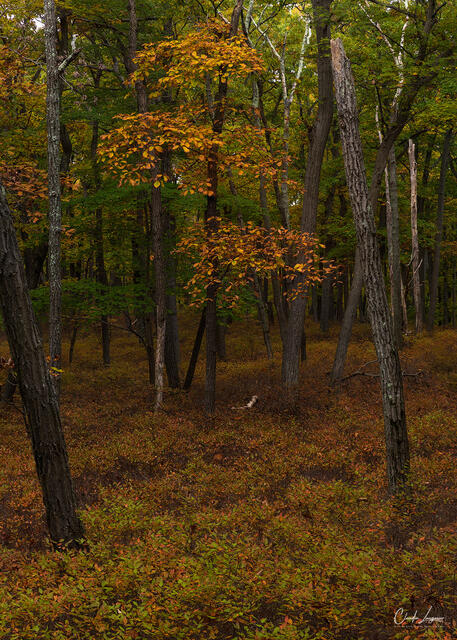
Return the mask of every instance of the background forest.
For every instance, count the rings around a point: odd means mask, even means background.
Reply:
[[[0,452],[0,637],[10,640],[127,639],[320,639],[455,638],[457,625],[456,556],[457,310],[456,2],[427,0],[316,0],[301,2],[253,0],[17,1],[0,3],[0,302],[2,310]]]

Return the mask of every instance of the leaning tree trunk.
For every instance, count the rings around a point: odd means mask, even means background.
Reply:
[[[61,198],[60,171],[60,98],[59,75],[57,55],[57,32],[55,4],[54,0],[44,0],[44,25],[46,60],[47,84],[46,110],[47,128],[48,172],[49,206],[49,246],[48,250],[50,303],[49,314],[49,341],[51,366],[60,369],[61,351]],[[53,379],[58,397],[60,385],[60,376],[57,371]]]
[[[443,234],[443,224],[445,197],[446,179],[450,158],[450,151],[453,133],[451,128],[445,134],[441,159],[436,222],[435,244],[434,248],[433,267],[432,275],[430,285],[430,304],[427,319],[427,331],[433,331],[435,320],[435,315],[438,292],[438,287],[441,246]]]
[[[372,209],[375,210],[377,203],[379,188],[390,150],[409,119],[412,106],[421,87],[428,84],[434,76],[430,74],[424,63],[429,52],[429,41],[430,35],[436,23],[436,0],[428,0],[426,11],[426,17],[423,29],[423,35],[416,58],[417,72],[409,84],[404,85],[392,112],[389,127],[378,150],[371,180],[369,193]],[[351,331],[346,330],[340,333],[335,362],[337,358],[344,360],[348,347]],[[362,290],[363,278],[359,273],[355,273],[352,286],[355,290],[349,294],[352,300],[358,299]],[[353,309],[347,306],[343,322],[343,326],[353,322]]]
[[[84,534],[83,527],[76,513],[74,495],[69,468],[66,446],[60,419],[57,397],[51,379],[45,357],[26,282],[25,274],[9,209],[3,188],[0,184],[0,300],[5,328],[25,411],[26,426],[31,440],[38,476],[42,489],[48,528],[54,546],[62,542],[72,547],[78,547]]]
[[[331,0],[313,0],[313,11],[318,47],[317,67],[318,77],[318,111],[307,161],[304,182],[304,191],[303,208],[301,222],[301,231],[307,233],[314,234],[316,230],[317,213],[320,177],[324,153],[333,117],[333,105],[332,72],[328,43],[330,36],[330,12]],[[282,363],[282,383],[287,388],[292,388],[298,386],[302,338],[307,301],[305,295],[299,295],[291,302],[283,346]],[[301,278],[297,277],[298,285],[302,282]]]
[[[404,404],[402,372],[393,333],[392,321],[387,298],[377,238],[375,221],[368,190],[360,135],[354,82],[349,61],[346,56],[341,40],[331,40],[332,61],[336,100],[340,127],[344,162],[347,182],[352,206],[367,296],[368,310],[379,364],[384,417],[387,460],[387,469],[389,489],[391,493],[397,493],[405,483],[409,467],[409,448]]]
[[[417,334],[421,334],[423,330],[421,293],[420,278],[419,243],[418,239],[417,216],[418,211],[417,202],[417,164],[415,154],[415,145],[412,139],[409,139],[409,150],[410,176],[411,194],[410,198],[411,202],[411,232],[412,254],[411,260],[413,275],[413,292],[415,308],[415,325]]]

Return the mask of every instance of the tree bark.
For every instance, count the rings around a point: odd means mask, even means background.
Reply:
[[[103,228],[103,213],[101,207],[97,207],[95,211],[95,227],[94,231],[95,249],[96,278],[102,289],[102,297],[104,297],[108,286],[108,279],[105,266]],[[97,154],[99,135],[99,122],[95,119],[92,123],[91,160],[95,192],[98,192],[101,186],[100,168],[98,163]],[[101,330],[102,352],[103,364],[107,366],[111,363],[110,352],[110,335],[109,318],[107,314],[101,313]],[[95,87],[98,88],[101,72],[95,79]]]
[[[57,32],[55,4],[54,0],[44,0],[44,26],[46,61],[47,94],[46,100],[47,140],[49,207],[49,238],[48,257],[49,265],[48,269],[50,302],[49,317],[49,342],[51,366],[60,369],[61,357],[61,299],[62,295],[61,286],[61,196],[60,173],[60,87],[57,52]],[[60,387],[60,375],[57,371],[53,379],[58,398]]]
[[[401,348],[403,340],[402,331],[402,307],[401,284],[400,238],[399,223],[398,190],[396,159],[394,146],[392,146],[389,153],[386,170],[386,218],[389,266],[391,287],[391,299],[393,322],[394,335],[398,349]]]
[[[422,87],[428,84],[433,76],[424,66],[424,62],[427,58],[429,37],[436,22],[436,0],[429,0],[427,5],[423,36],[421,38],[416,63],[423,73],[416,73],[410,84],[403,86],[400,95],[396,94],[397,99],[394,103],[389,127],[377,152],[369,190],[371,205],[374,212],[376,208],[380,184],[389,154],[392,147],[408,120],[412,106],[417,95]],[[347,324],[352,323],[355,316],[352,308],[347,306],[343,323],[345,331],[340,333],[337,351],[339,360],[343,359],[343,367],[352,330],[348,330]],[[360,273],[355,273],[352,286],[357,288],[352,296],[352,290],[350,296],[351,300],[358,299],[362,290],[363,280]],[[359,269],[363,268],[360,264]]]
[[[191,386],[193,379],[202,341],[205,330],[206,320],[206,306],[202,312],[196,336],[194,343],[192,352],[183,386],[183,390],[188,390]]]
[[[415,308],[415,324],[416,332],[419,336],[423,331],[420,277],[419,242],[418,238],[417,217],[418,213],[417,202],[417,164],[415,154],[415,145],[412,139],[409,139],[409,145],[408,149],[409,155],[411,193],[410,197],[411,207],[411,233],[412,253],[411,262],[413,274],[413,293]]]
[[[409,447],[404,404],[402,371],[393,333],[392,320],[387,299],[377,239],[375,220],[367,185],[359,127],[354,83],[349,61],[345,54],[342,43],[340,39],[331,41],[332,61],[335,90],[347,182],[351,201],[366,289],[369,315],[379,364],[384,417],[386,446],[388,483],[390,492],[395,494],[404,486],[409,469]]]
[[[26,425],[31,439],[38,477],[42,488],[47,523],[51,539],[55,546],[62,542],[71,547],[80,546],[84,531],[75,509],[75,501],[69,468],[66,446],[60,419],[57,397],[49,372],[26,283],[25,274],[9,209],[2,186],[0,184],[0,302],[10,350],[14,363],[25,412]]]
[[[217,295],[218,287],[214,284],[210,284],[207,288],[206,295],[207,299],[206,310],[206,361],[205,398],[204,402],[206,413],[211,416],[215,413],[216,379],[217,345]],[[207,175],[209,187],[209,191],[205,213],[205,226],[209,241],[217,229],[217,204],[219,157],[219,149],[217,144],[213,144],[210,150],[207,166]],[[225,117],[226,100],[228,89],[227,76],[220,72],[217,92],[212,109],[214,114],[212,124],[213,133],[221,135],[223,129]],[[229,37],[233,37],[237,34],[244,0],[236,0],[231,16]],[[216,261],[212,266],[213,272],[217,273],[218,266]]]
[[[165,354],[166,320],[167,315],[166,294],[166,272],[163,245],[161,191],[160,185],[159,187],[152,186],[152,211],[153,243],[155,282],[156,322],[155,376],[155,411],[163,404],[164,378]]]
[[[440,257],[443,232],[443,224],[446,184],[446,177],[449,165],[451,144],[453,135],[452,129],[449,129],[444,136],[443,147],[441,157],[441,161],[439,182],[435,239],[432,275],[430,285],[430,304],[427,319],[427,330],[432,332],[434,327],[436,307],[438,292],[438,286],[440,263]]]
[[[307,233],[314,234],[316,230],[318,199],[320,179],[323,157],[333,117],[333,103],[332,70],[329,52],[330,26],[330,12],[331,0],[312,0],[313,12],[318,48],[317,64],[318,80],[318,111],[313,130],[312,138],[306,166],[304,181],[304,195],[301,222],[301,231]],[[282,383],[287,388],[292,388],[298,386],[300,361],[300,349],[304,324],[307,300],[305,295],[300,295],[293,300],[290,305],[282,357]],[[302,284],[302,279],[297,276],[297,284]]]

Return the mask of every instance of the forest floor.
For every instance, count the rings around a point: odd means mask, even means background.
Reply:
[[[113,335],[111,368],[100,365],[100,344],[93,331],[77,341],[73,366],[64,365],[62,415],[79,507],[87,531],[88,547],[84,552],[51,553],[46,540],[41,498],[30,447],[19,411],[3,407],[0,423],[0,640],[123,640],[128,638],[183,640],[262,639],[381,640],[393,638],[457,639],[457,332],[437,331],[434,337],[410,338],[401,356],[404,370],[418,375],[404,377],[411,448],[413,497],[393,503],[387,498],[382,414],[378,378],[356,375],[331,391],[328,376],[336,343],[337,327],[325,338],[312,326],[308,336],[308,359],[303,368],[300,389],[295,399],[287,398],[279,385],[280,345],[275,335],[275,364],[265,359],[261,333],[252,331],[252,322],[233,325],[227,337],[228,361],[218,363],[217,415],[212,421],[202,416],[203,366],[200,360],[192,390],[167,394],[165,411],[154,417],[144,352],[133,336],[117,330]],[[358,325],[351,345],[346,372],[353,372],[375,357],[367,325]],[[183,329],[183,362],[187,361],[197,321],[191,317]],[[399,623],[406,616],[444,617],[444,621],[395,625],[394,615]],[[256,393],[260,400],[251,410],[234,410]],[[374,363],[362,371],[375,372]]]

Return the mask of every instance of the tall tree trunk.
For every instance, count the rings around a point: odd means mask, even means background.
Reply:
[[[60,150],[60,98],[59,75],[57,53],[57,34],[55,0],[44,0],[44,26],[46,61],[47,93],[46,102],[48,168],[49,208],[49,249],[48,247],[50,304],[49,317],[49,340],[51,365],[59,370],[61,361],[61,222]],[[57,371],[53,379],[58,398],[60,387],[60,375]]]
[[[156,321],[156,339],[155,362],[155,388],[156,392],[155,403],[155,411],[163,404],[164,377],[165,355],[166,319],[167,314],[166,297],[166,272],[163,245],[162,220],[161,188],[153,186],[151,199],[152,207],[153,245],[154,261],[155,283]]]
[[[56,545],[61,541],[71,547],[78,547],[84,534],[83,527],[76,513],[74,495],[69,468],[66,446],[60,419],[57,397],[52,384],[30,298],[27,288],[24,269],[3,187],[0,184],[0,300],[5,328],[25,411],[26,425],[31,439],[38,477],[42,488],[48,528],[52,542]]]
[[[404,404],[402,371],[393,333],[392,320],[387,299],[377,239],[375,220],[367,185],[359,127],[354,83],[349,61],[345,54],[342,43],[340,39],[331,41],[332,61],[336,100],[339,118],[344,162],[348,187],[352,206],[367,296],[369,315],[379,364],[385,428],[388,484],[391,493],[396,493],[404,486],[409,469],[409,447]]]
[[[419,244],[418,236],[417,219],[418,214],[417,199],[417,164],[415,154],[415,145],[412,139],[409,139],[409,153],[410,175],[411,194],[410,198],[411,204],[411,234],[412,254],[411,261],[413,276],[413,292],[415,308],[415,324],[416,332],[419,336],[423,331],[422,314],[422,303],[421,296],[420,275]]]
[[[176,258],[171,249],[175,246],[175,219],[165,207],[163,210],[163,225],[164,235],[167,244],[166,259],[166,274],[167,278],[166,295],[167,316],[166,321],[165,352],[165,363],[169,388],[177,389],[181,387],[179,370],[180,358],[179,331],[178,326],[178,317],[176,295]]]
[[[206,294],[207,298],[206,311],[206,366],[205,389],[205,409],[208,415],[213,415],[215,410],[216,376],[217,348],[217,298],[218,286],[212,283],[207,287]],[[207,174],[209,189],[205,214],[205,226],[209,241],[211,241],[211,237],[217,230],[217,202],[219,159],[219,149],[217,144],[213,144],[210,150],[207,166]],[[212,128],[214,133],[220,135],[224,127],[226,100],[228,90],[227,75],[220,73],[218,89],[212,105],[213,117]],[[244,0],[236,0],[231,16],[229,37],[233,37],[237,34]],[[218,265],[216,261],[212,266],[213,272],[217,273]]]
[[[97,281],[103,289],[102,294],[103,298],[106,294],[106,289],[108,286],[108,279],[105,266],[103,228],[103,215],[101,207],[97,207],[95,211],[95,226],[94,231],[96,275]],[[95,119],[92,124],[91,157],[91,161],[95,192],[100,191],[101,183],[100,168],[98,163],[97,154],[99,135],[99,122]],[[109,317],[104,312],[101,316],[101,330],[102,352],[103,363],[106,366],[110,364],[110,336]],[[101,72],[96,76],[95,83],[95,88],[99,88]]]
[[[399,218],[398,195],[397,172],[395,152],[394,146],[392,146],[388,158],[386,170],[386,219],[388,246],[389,267],[391,287],[391,299],[393,322],[394,335],[398,349],[401,348],[403,340],[402,333],[402,307],[401,284],[400,242],[399,231]]]
[[[360,252],[357,246],[355,256],[355,260],[352,283],[349,292],[346,302],[346,307],[341,327],[331,375],[331,383],[334,384],[342,377],[343,373],[347,350],[352,332],[353,323],[355,318],[363,282],[363,277],[362,268],[360,262]]]
[[[436,227],[433,262],[433,268],[430,286],[430,304],[427,319],[427,330],[431,332],[434,328],[436,307],[438,291],[441,246],[443,234],[443,223],[445,199],[446,181],[446,177],[449,165],[451,144],[453,135],[452,129],[449,129],[444,136],[443,147],[441,157],[438,197],[436,221]]]
[[[372,210],[376,210],[380,184],[391,148],[400,134],[408,120],[412,106],[421,87],[428,84],[433,76],[424,64],[429,51],[429,38],[436,21],[436,0],[428,0],[425,23],[416,61],[417,66],[421,73],[416,73],[410,84],[404,85],[393,106],[389,125],[377,153],[371,180],[369,193]],[[354,308],[347,306],[343,323],[344,329],[340,333],[335,361],[337,357],[344,362],[352,330],[348,330],[348,324],[352,323],[355,317]],[[351,301],[358,300],[363,284],[363,278],[361,273],[354,273],[352,287],[356,287],[354,295],[350,294]],[[355,265],[359,264],[359,270],[363,269],[356,259]]]
[[[200,350],[202,341],[205,330],[206,320],[206,306],[202,312],[198,327],[197,332],[192,351],[185,379],[183,385],[183,389],[187,390],[191,387]]]
[[[323,157],[333,117],[333,103],[332,70],[329,52],[330,24],[330,12],[331,0],[312,0],[313,12],[318,48],[317,64],[318,80],[318,110],[306,166],[304,181],[304,194],[301,224],[301,230],[307,233],[314,234],[316,230],[318,200],[320,179]],[[283,346],[282,363],[282,383],[287,388],[292,388],[298,385],[299,377],[300,353],[307,301],[305,295],[299,295],[291,302]],[[303,280],[297,276],[297,280],[300,284]]]

